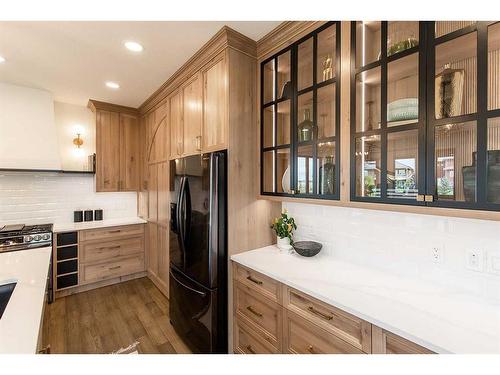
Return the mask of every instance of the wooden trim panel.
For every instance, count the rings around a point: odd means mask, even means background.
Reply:
[[[119,226],[85,230],[79,231],[79,242],[93,241],[110,239],[114,239],[126,237],[131,236],[144,235],[144,224],[133,224],[131,225]]]
[[[130,107],[99,101],[93,99],[89,99],[87,106],[90,109],[95,113],[97,110],[101,110],[114,112],[125,113],[131,115],[135,117],[139,116],[139,112],[137,108]]]

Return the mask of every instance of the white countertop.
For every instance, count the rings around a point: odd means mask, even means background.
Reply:
[[[457,288],[451,287],[445,283],[437,285],[419,279],[397,275],[383,271],[342,261],[321,253],[314,257],[307,258],[294,254],[281,253],[274,245],[231,256],[233,261],[257,271],[385,329],[439,353],[500,353],[500,301],[486,300]]]
[[[0,284],[7,284],[11,282],[18,282],[9,301],[3,315],[0,319],[0,353],[36,353],[38,338],[40,330],[46,289],[47,277],[49,268],[51,251],[49,247],[19,251],[0,253]]]
[[[125,225],[138,224],[143,224],[148,222],[142,218],[136,217],[132,217],[130,218],[126,218],[110,219],[98,221],[83,222],[77,223],[70,223],[54,224],[53,232],[59,232],[76,231],[80,230],[101,228]]]

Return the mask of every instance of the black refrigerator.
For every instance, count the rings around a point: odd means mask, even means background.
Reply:
[[[170,320],[176,332],[195,353],[227,353],[227,226],[227,155],[224,151],[186,157],[171,161],[170,176],[171,209],[170,230]]]

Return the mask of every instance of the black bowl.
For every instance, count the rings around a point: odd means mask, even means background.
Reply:
[[[322,247],[322,244],[312,241],[301,241],[297,242],[294,242],[293,245],[294,250],[300,255],[306,257],[311,257],[317,255],[320,251]]]

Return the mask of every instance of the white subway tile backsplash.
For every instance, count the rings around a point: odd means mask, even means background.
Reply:
[[[135,192],[105,193],[95,193],[94,188],[94,178],[90,175],[67,175],[47,173],[28,173],[0,172],[0,225],[19,223],[31,224],[42,223],[67,223],[73,221],[73,211],[87,209],[103,209],[105,219],[133,217],[137,216],[137,198]]]
[[[500,250],[500,222],[482,220],[371,210],[330,206],[324,206],[290,202],[284,202],[283,207],[294,217],[298,227],[293,240],[314,240],[322,243],[326,254],[347,261],[378,268],[402,275],[411,275],[438,283],[443,280],[461,290],[500,299],[500,292],[495,288],[500,287],[500,274],[484,272],[474,272],[467,269],[465,263],[465,251],[474,248],[482,250],[486,254]],[[430,252],[433,246],[442,247],[443,257],[441,263],[434,263]]]

